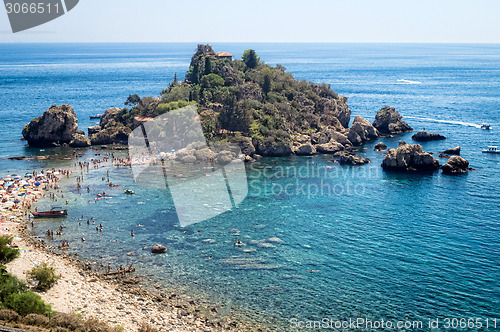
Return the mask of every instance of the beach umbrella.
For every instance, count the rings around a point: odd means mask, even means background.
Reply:
[[[40,182],[37,182],[33,185],[38,186],[42,185],[41,184]]]
[[[13,201],[15,202],[13,203],[17,204],[21,202],[21,201],[17,199]]]
[[[22,178],[20,176],[16,176],[15,175],[14,179],[18,180]]]

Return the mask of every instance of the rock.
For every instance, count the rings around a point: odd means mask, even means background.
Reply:
[[[236,156],[230,151],[223,151],[219,153],[216,158],[217,162],[221,164],[228,164],[232,162],[232,161],[236,159]]]
[[[204,148],[202,149],[196,150],[194,151],[194,155],[198,161],[205,162],[209,162],[213,159],[213,155],[212,151],[208,148]]]
[[[91,144],[94,145],[119,144],[124,144],[124,145],[128,144],[128,136],[131,132],[131,129],[122,125],[116,126],[110,126],[92,135],[91,140]]]
[[[53,105],[39,117],[34,119],[23,128],[22,134],[25,140],[27,140],[30,146],[39,147],[45,147],[58,146],[70,143],[78,133],[77,117],[72,107],[68,105],[57,106]]]
[[[249,156],[253,156],[255,152],[256,151],[251,138],[247,137],[241,137],[239,140],[238,144],[243,154]]]
[[[431,154],[423,151],[422,146],[418,145],[412,145],[404,144],[395,149],[390,149],[384,159],[383,158],[382,167],[386,170],[391,170],[408,172],[417,171],[434,171],[439,169],[439,164],[438,160],[433,158]]]
[[[88,136],[91,137],[92,137],[92,135],[97,133],[101,130],[101,126],[97,125],[98,126],[93,126],[88,128]]]
[[[343,151],[345,147],[341,144],[333,140],[328,143],[320,144],[315,146],[318,153],[331,154],[333,154],[339,151]]]
[[[24,160],[28,158],[24,156],[15,156],[17,157],[12,157],[6,158],[9,160]]]
[[[364,158],[355,154],[347,152],[343,152],[339,154],[339,163],[342,165],[363,165],[367,163],[371,162],[371,160],[367,158]]]
[[[351,113],[352,113],[347,104],[347,97],[339,95],[337,99],[325,98],[321,98],[318,103],[317,107],[320,114],[328,115],[330,119],[328,124],[338,128],[337,130],[348,127],[350,121]],[[332,119],[336,118],[342,127],[340,127]],[[325,122],[326,118],[321,121]]]
[[[297,147],[295,151],[294,151],[296,155],[301,156],[308,156],[312,155],[316,153],[316,148],[309,143],[301,145],[298,147]]]
[[[412,131],[414,130],[402,120],[402,117],[397,110],[388,106],[384,106],[376,115],[373,125],[380,133],[387,134],[394,134]]]
[[[376,152],[382,151],[387,149],[387,147],[384,143],[380,142],[376,144],[374,148],[374,151],[378,151]]]
[[[69,144],[70,147],[78,148],[85,147],[89,147],[91,144],[91,142],[89,138],[79,133],[77,135],[76,133],[73,139]]]
[[[181,157],[181,162],[184,163],[196,163],[197,159],[194,155],[187,155],[182,158]]]
[[[103,129],[107,127],[110,122],[115,119],[116,113],[117,113],[122,109],[120,108],[110,108],[105,111],[101,117],[99,126]]]
[[[448,155],[460,155],[461,149],[461,147],[460,146],[456,146],[458,147],[448,149],[444,151],[440,152],[440,153]]]
[[[357,145],[365,144],[364,143],[369,140],[376,139],[379,137],[379,133],[377,129],[370,124],[367,120],[359,116],[356,116],[349,130],[347,137],[352,144],[356,146]]]
[[[157,254],[159,254],[167,252],[167,248],[162,245],[158,244],[156,244],[151,248],[151,252]]]
[[[268,142],[264,143],[259,143],[256,148],[256,150],[259,155],[268,157],[272,156],[276,157],[285,156],[290,156],[292,153],[292,149],[290,145],[291,144],[286,143]]]
[[[311,138],[310,136],[301,134],[302,135],[297,135],[294,139],[294,141],[300,144],[304,144],[309,143],[311,142]],[[319,137],[320,133],[314,133],[318,136],[316,137]],[[316,142],[315,144],[317,144]]]
[[[398,146],[407,145],[407,143],[405,141],[401,140],[398,142]]]
[[[412,136],[412,139],[416,141],[428,141],[443,140],[447,138],[437,133],[431,133],[424,131],[420,131],[418,132]]]
[[[346,148],[351,147],[352,145],[347,136],[339,132],[329,132],[330,139],[341,144]]]
[[[243,161],[246,163],[254,162],[256,160],[250,156],[246,155],[243,156]]]
[[[448,159],[447,163],[440,167],[442,168],[443,174],[455,175],[464,174],[468,172],[472,168],[469,168],[469,162],[465,159],[459,156],[454,155],[456,156],[452,156]]]
[[[450,156],[445,154],[442,154],[442,153],[437,156],[440,158],[446,158],[446,159],[450,158]]]

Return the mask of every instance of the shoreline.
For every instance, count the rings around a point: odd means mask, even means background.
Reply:
[[[217,306],[204,301],[200,301],[172,289],[167,290],[161,287],[155,288],[141,285],[141,276],[136,273],[122,278],[106,279],[103,274],[92,271],[91,266],[95,264],[77,258],[77,254],[72,255],[55,252],[40,245],[40,241],[30,234],[29,222],[25,216],[31,211],[28,207],[15,211],[16,217],[1,223],[2,233],[16,238],[14,242],[21,250],[20,257],[7,265],[8,272],[25,281],[25,272],[43,261],[56,268],[56,273],[61,275],[61,279],[47,292],[38,293],[46,303],[50,304],[53,310],[66,313],[80,314],[85,318],[96,318],[113,326],[122,326],[127,331],[136,331],[143,322],[155,327],[162,331],[196,331],[202,329],[209,331],[240,330],[258,330],[257,326],[250,326],[242,321],[219,315]],[[35,208],[38,199],[46,196],[41,192],[30,207]],[[72,172],[73,180],[78,173]],[[60,189],[57,185],[52,189]],[[57,182],[66,176],[62,176]]]

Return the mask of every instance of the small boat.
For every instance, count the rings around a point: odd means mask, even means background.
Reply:
[[[98,114],[96,115],[92,115],[91,114],[90,119],[100,119],[102,116],[102,114]]]
[[[500,154],[500,151],[497,146],[488,146],[488,149],[483,149],[482,151],[483,153],[487,153]]]
[[[132,194],[135,194],[135,192],[131,190],[127,190],[129,189],[125,190],[124,191],[125,194],[130,194],[128,195]]]
[[[52,207],[50,211],[36,212],[32,212],[32,215],[36,218],[51,218],[64,217],[68,215],[67,210],[62,208],[63,207]]]
[[[491,128],[491,126],[487,124],[482,124],[481,127],[481,129],[486,130],[490,130]]]

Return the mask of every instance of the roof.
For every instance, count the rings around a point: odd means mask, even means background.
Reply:
[[[216,55],[218,57],[233,57],[233,55],[227,52],[221,51],[223,52],[217,52]]]
[[[145,122],[153,120],[154,119],[150,117],[146,117],[138,116],[134,118],[137,121],[141,122]]]

